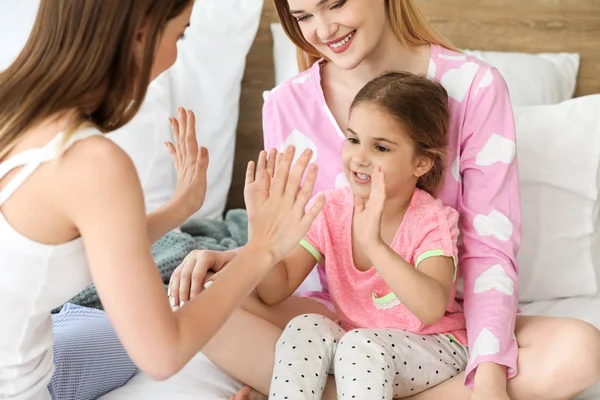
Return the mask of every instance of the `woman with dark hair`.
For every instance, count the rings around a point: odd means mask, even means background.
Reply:
[[[150,251],[150,244],[179,225],[202,206],[206,189],[207,149],[197,147],[194,114],[181,108],[178,119],[171,119],[175,142],[168,144],[178,175],[177,187],[170,203],[146,217],[141,186],[130,158],[114,143],[102,135],[124,126],[135,116],[145,96],[149,83],[176,62],[177,42],[189,24],[193,0],[42,0],[32,32],[23,51],[10,67],[0,74],[0,301],[3,322],[0,331],[0,399],[29,400],[51,399],[47,386],[53,372],[53,333],[51,311],[88,286],[93,280],[109,318],[134,364],[155,379],[166,379],[183,367],[214,335],[275,263],[302,238],[321,206],[304,211],[316,176],[316,167],[309,168],[303,190],[299,190],[301,180],[312,154],[305,152],[291,170],[294,150],[286,151],[277,167],[277,175],[270,180],[264,155],[257,165],[249,163],[247,178],[248,198],[257,210],[252,239],[222,280],[186,307],[173,313]]]

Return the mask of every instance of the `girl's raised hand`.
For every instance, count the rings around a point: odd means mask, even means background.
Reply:
[[[386,199],[385,182],[384,172],[377,166],[373,172],[371,178],[371,190],[368,200],[361,196],[355,196],[354,201],[354,234],[358,242],[367,248],[371,247],[381,241],[381,219]]]

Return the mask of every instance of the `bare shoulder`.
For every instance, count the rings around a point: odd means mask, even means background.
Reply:
[[[107,206],[111,203],[130,197],[142,198],[141,187],[134,164],[130,158],[119,146],[109,139],[100,135],[97,135],[77,142],[66,151],[56,165],[57,171],[60,177],[59,182],[62,194],[62,203],[74,211],[78,209],[86,209],[101,202]]]
[[[137,180],[137,174],[135,168],[131,159],[119,146],[109,139],[101,135],[97,135],[77,142],[65,152],[57,167],[61,169],[61,175],[65,177],[65,181],[76,181],[80,184],[89,185],[87,184],[100,185],[108,183],[117,183],[134,178]]]

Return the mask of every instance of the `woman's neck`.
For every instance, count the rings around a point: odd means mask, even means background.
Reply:
[[[330,77],[336,77],[339,82],[343,82],[347,86],[359,89],[371,80],[384,73],[390,71],[403,71],[421,75],[426,74],[428,69],[430,56],[430,45],[412,46],[408,46],[401,43],[394,34],[389,26],[385,31],[377,48],[370,54],[355,68],[351,70],[345,70],[338,67],[333,63],[328,63],[327,67],[330,68]]]

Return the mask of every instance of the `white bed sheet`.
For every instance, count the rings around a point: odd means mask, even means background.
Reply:
[[[154,382],[144,374],[139,374],[123,387],[102,397],[101,400],[151,400],[156,399],[185,400],[223,400],[240,388],[241,384],[228,376],[216,367],[200,353],[178,374],[170,379],[162,382]],[[550,301],[536,302],[522,305],[523,314],[532,315],[543,315],[559,317],[572,317],[581,319],[591,323],[600,328],[600,295],[593,297],[579,297]],[[600,383],[575,398],[579,400],[600,400]]]

